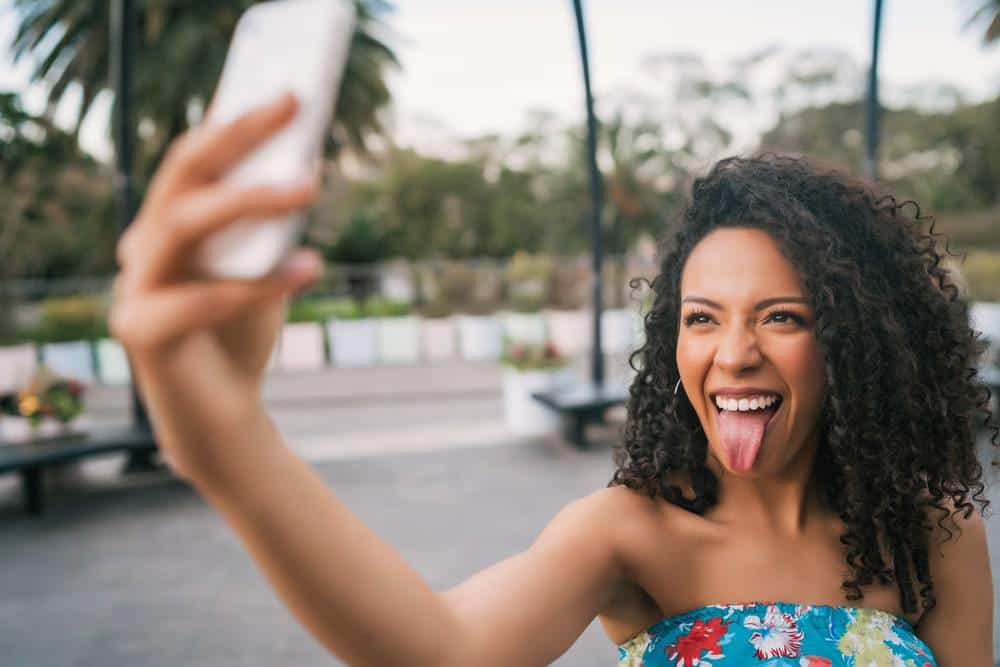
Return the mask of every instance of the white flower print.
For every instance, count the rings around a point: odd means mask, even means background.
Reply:
[[[792,614],[782,613],[777,606],[772,605],[768,607],[763,621],[755,614],[744,619],[743,626],[756,631],[748,639],[754,647],[758,659],[768,659],[780,657],[798,657],[804,635],[798,627]]]

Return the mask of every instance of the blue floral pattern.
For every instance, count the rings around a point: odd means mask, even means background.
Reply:
[[[918,638],[909,622],[888,612],[874,609],[774,602],[706,606],[664,619],[619,646],[619,667],[718,667],[744,665],[767,667],[938,667],[930,648]]]

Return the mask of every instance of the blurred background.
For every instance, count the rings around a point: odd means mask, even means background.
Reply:
[[[572,2],[513,0],[357,1],[359,20],[325,152],[326,187],[304,237],[328,262],[323,280],[293,303],[271,362],[265,393],[275,419],[298,452],[321,467],[338,493],[432,579],[446,586],[525,546],[563,503],[606,484],[622,411],[612,408],[587,449],[575,449],[560,436],[558,420],[529,394],[581,380],[592,366],[591,202],[580,55]],[[322,654],[286,615],[211,513],[155,460],[121,452],[46,467],[40,484],[51,498],[45,515],[22,516],[26,448],[138,421],[126,357],[106,330],[115,243],[128,219],[114,137],[116,54],[127,53],[132,85],[130,190],[134,207],[172,138],[198,122],[216,83],[235,22],[253,0],[141,0],[133,4],[132,44],[118,48],[114,1],[6,0],[0,7],[0,409],[0,473],[0,503],[0,561],[15,574],[0,585],[0,654],[18,656],[22,665],[196,662],[268,664],[291,657],[318,664]],[[996,387],[1000,322],[1000,4],[995,0],[709,3],[591,0],[586,12],[603,199],[601,353],[610,383],[620,388],[631,376],[626,357],[640,342],[644,290],[629,288],[629,278],[656,276],[655,243],[666,221],[678,213],[690,181],[723,156],[769,149],[808,156],[879,180],[898,197],[916,199],[965,260],[947,259],[973,309],[974,324],[992,344],[980,368]],[[595,625],[559,664],[609,664],[616,654]],[[171,606],[215,610],[166,637],[147,636],[149,626],[179,616]],[[261,647],[239,604],[216,605],[246,588],[271,641]],[[878,34],[877,158],[868,163],[874,35]],[[155,544],[192,546],[187,574],[179,573]],[[527,476],[539,477],[518,501],[497,502]],[[211,586],[176,587],[193,572],[210,573]],[[54,645],[41,640],[48,624],[70,639]],[[481,536],[479,516],[509,529]],[[203,639],[205,623],[219,629],[216,644]],[[414,524],[433,507],[437,514],[418,530]],[[395,515],[407,498],[417,515]]]

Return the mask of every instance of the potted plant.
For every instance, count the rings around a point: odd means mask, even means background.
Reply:
[[[512,432],[519,435],[540,435],[558,431],[560,424],[560,416],[533,398],[531,393],[549,391],[572,383],[573,377],[568,358],[559,352],[553,343],[547,341],[541,344],[521,343],[512,342],[507,346],[501,359],[503,366],[503,402],[505,423]]]
[[[284,370],[319,370],[325,366],[327,357],[323,323],[336,311],[337,305],[332,299],[299,299],[290,305],[286,320],[269,362]]]
[[[431,361],[455,358],[457,349],[457,330],[453,316],[454,308],[445,298],[439,298],[423,305],[420,309],[421,316],[420,327],[421,351],[424,359]]]
[[[533,343],[543,343],[547,338],[545,319],[541,313],[541,308],[549,301],[554,262],[546,255],[532,255],[519,250],[507,264],[504,274],[507,288],[508,299],[512,310],[501,314],[501,320],[504,336],[512,340]]]
[[[71,424],[83,411],[86,386],[83,382],[58,375],[43,364],[21,390],[0,396],[0,423],[4,427],[0,440],[7,443],[26,441],[68,433]]]
[[[366,303],[368,314],[376,319],[376,331],[379,360],[386,363],[416,363],[419,359],[419,319],[411,314],[412,306],[408,301],[393,300],[380,297],[371,299]]]
[[[463,359],[470,361],[495,361],[500,357],[502,350],[501,324],[494,314],[498,300],[496,286],[488,273],[492,267],[474,267],[468,263],[449,262],[441,270],[438,286],[443,297],[456,305],[459,314],[455,317],[458,329],[460,354]]]
[[[342,367],[361,367],[374,365],[378,357],[376,320],[370,317],[360,304],[352,299],[339,299],[332,311],[332,317],[327,323],[332,358],[334,365]]]

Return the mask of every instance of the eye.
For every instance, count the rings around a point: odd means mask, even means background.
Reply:
[[[702,318],[711,319],[711,315],[704,311],[700,310],[695,310],[690,312],[685,316],[684,321],[685,326],[689,327],[696,323],[704,323],[702,322],[694,322],[698,318]]]
[[[779,323],[786,323],[790,320],[801,325],[805,323],[805,319],[792,311],[783,310],[779,311],[775,311],[770,314],[768,319],[777,321]],[[775,318],[789,318],[787,319],[775,320]]]

